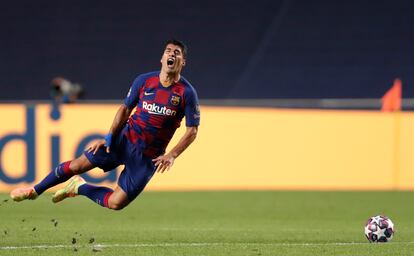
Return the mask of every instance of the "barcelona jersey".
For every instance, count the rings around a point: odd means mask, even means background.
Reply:
[[[143,150],[143,154],[150,158],[154,158],[165,153],[165,150],[168,144],[182,120],[185,116],[187,127],[198,126],[200,122],[200,116],[198,99],[196,91],[190,83],[182,76],[179,81],[173,84],[168,87],[164,87],[160,82],[159,75],[160,71],[139,75],[134,81],[123,103],[130,109],[136,107],[136,111],[130,117],[127,122],[127,126],[125,130],[125,134],[129,141],[140,146]]]

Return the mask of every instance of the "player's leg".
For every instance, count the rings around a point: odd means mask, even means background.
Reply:
[[[53,171],[41,181],[41,182],[34,186],[35,191],[40,195],[41,194],[48,189],[56,185],[64,182],[71,178],[72,176],[86,172],[95,167],[83,154],[81,156],[71,161],[66,162],[62,163]]]
[[[100,186],[96,186],[86,183],[83,179],[78,176],[73,177],[65,188],[57,191],[53,197],[53,202],[59,202],[66,198],[78,195],[86,196],[94,202],[104,207],[115,210],[121,210],[138,196],[152,177],[155,171],[155,167],[151,159],[143,156],[141,152],[137,151],[128,159],[124,169],[121,173],[118,179],[118,187],[114,190],[107,187]],[[89,153],[85,152],[86,157],[95,165],[107,171],[112,170],[120,164],[116,158],[112,159],[102,153],[106,151],[100,149],[97,153],[92,156]]]
[[[104,207],[115,210],[120,210],[129,204],[130,201],[126,192],[119,186],[117,186],[114,191],[110,188],[102,186],[97,186],[86,183],[82,178],[78,176],[74,176],[70,181],[66,187],[62,189],[57,191],[54,195],[52,200],[56,203],[61,201],[69,197],[73,197],[78,195],[82,195],[87,197],[96,203]],[[127,178],[124,171],[120,174],[120,178],[124,184]]]
[[[118,186],[113,191],[109,188],[100,186],[94,186],[89,184],[85,184],[80,186],[78,190],[78,194],[86,196],[96,203],[104,207],[115,210],[120,210],[127,206],[130,202],[126,193]]]
[[[18,188],[14,190],[10,193],[11,198],[15,201],[20,201],[28,199],[35,199],[45,191],[50,188],[66,181],[76,174],[80,174],[90,170],[95,166],[84,156],[86,155],[82,155],[79,157],[71,161],[64,162],[60,164],[53,170],[39,183],[32,187],[24,187]]]
[[[118,185],[108,199],[107,206],[109,208],[115,210],[120,210],[127,206],[130,202],[130,201],[126,192],[124,192]]]
[[[66,198],[73,197],[78,195],[82,195],[88,197],[93,201],[103,206],[106,206],[108,201],[109,197],[113,192],[111,188],[100,186],[95,186],[87,183],[79,176],[74,176],[68,183],[66,187],[59,190],[52,196],[52,201],[56,203],[61,201]],[[109,153],[107,153],[104,147],[101,147],[96,153],[85,151],[84,156],[92,165],[100,168],[106,171],[110,171],[117,167],[121,163],[118,157],[118,153],[114,149]]]
[[[115,210],[120,210],[127,206],[131,202],[142,192],[152,177],[156,169],[151,159],[143,156],[140,152],[135,154],[135,156],[129,159],[129,160],[125,165],[125,169],[121,173],[118,179],[118,185],[114,192],[109,196],[106,207]]]
[[[115,210],[120,210],[129,204],[128,195],[118,186],[113,190],[110,188],[102,186],[95,186],[87,183],[79,176],[74,176],[70,181],[66,187],[57,191],[53,196],[52,201],[56,203],[61,201],[69,197],[74,197],[78,195],[82,195],[87,197],[96,203],[104,207]]]
[[[95,186],[88,184],[83,184],[77,187],[77,194],[86,196],[96,203],[104,207],[115,210],[120,210],[127,206],[131,202],[141,193],[155,172],[155,167],[151,159],[143,157],[138,153],[135,157],[131,157],[125,165],[125,169],[121,173],[118,179],[118,186],[113,190],[106,187],[99,186]]]
[[[65,199],[70,197],[74,197],[78,195],[82,195],[88,197],[94,202],[99,204],[105,207],[108,207],[108,198],[112,195],[114,191],[110,188],[102,186],[97,186],[86,183],[84,179],[79,176],[75,176],[70,179],[67,186],[59,190],[53,195],[52,200],[55,204]]]
[[[61,201],[69,197],[74,197],[78,195],[82,195],[87,197],[96,203],[104,207],[115,210],[120,210],[129,204],[129,200],[127,194],[118,186],[113,190],[107,187],[101,186],[96,186],[86,183],[80,176],[76,176],[71,179],[69,183],[66,187],[62,189],[57,191],[54,195],[52,200],[56,203]]]

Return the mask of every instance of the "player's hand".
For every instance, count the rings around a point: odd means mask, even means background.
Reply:
[[[167,155],[163,155],[156,158],[152,160],[155,164],[156,168],[156,172],[160,172],[163,173],[164,171],[168,171],[172,166],[174,162],[175,158],[168,154]]]
[[[104,139],[102,139],[98,141],[87,149],[88,152],[93,152],[94,156],[97,151],[98,151],[100,147],[105,146],[106,142]],[[106,151],[109,153],[109,149],[108,147]]]

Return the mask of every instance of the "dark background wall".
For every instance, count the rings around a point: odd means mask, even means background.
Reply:
[[[378,98],[390,87],[394,78],[399,77],[403,80],[403,97],[414,97],[414,2],[398,0],[394,1],[262,0],[250,1],[222,0],[198,1],[108,1],[58,1],[47,0],[43,1],[3,1],[0,11],[0,100],[49,99],[49,83],[53,77],[60,75],[82,84],[86,91],[85,99],[118,99],[123,98],[131,82],[137,74],[158,69],[164,41],[173,37],[186,41],[189,47],[188,65],[183,73],[196,87],[201,98]]]

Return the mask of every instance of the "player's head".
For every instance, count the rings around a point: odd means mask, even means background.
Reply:
[[[178,40],[172,39],[174,40],[170,40],[166,41],[163,54],[161,59],[162,69],[166,71],[168,73],[180,73],[183,67],[185,66],[186,62],[187,50],[187,46],[182,42]]]

